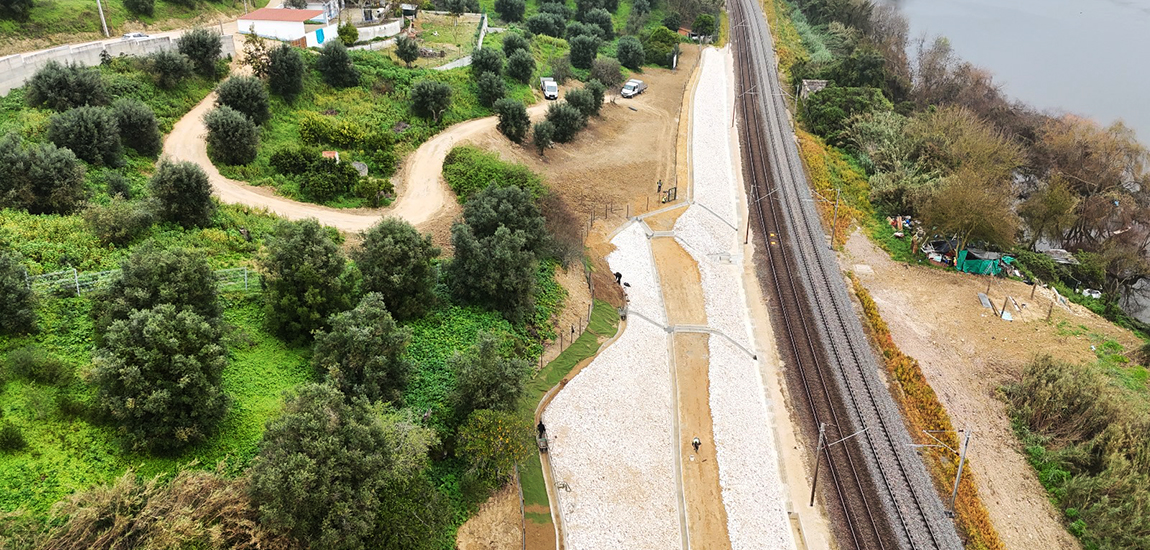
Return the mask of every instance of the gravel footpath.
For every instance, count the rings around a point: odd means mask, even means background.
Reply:
[[[637,316],[630,316],[624,332],[561,390],[542,415],[552,440],[549,449],[556,483],[567,482],[571,491],[558,490],[568,547],[577,550],[628,549],[664,550],[681,546],[672,445],[672,399],[668,334],[663,328]],[[629,283],[630,310],[665,324],[666,316],[649,242],[641,224],[633,223],[612,240],[617,249],[607,257],[608,265]]]
[[[768,401],[757,361],[723,337],[710,336],[709,397],[723,500],[728,519],[728,528],[733,550],[796,547],[786,511],[785,489],[781,480]],[[742,283],[741,234],[730,225],[738,226],[737,182],[732,171],[733,157],[726,123],[693,125],[692,150],[695,202],[675,224],[676,238],[699,264],[708,324],[748,348],[753,349],[752,327]],[[729,51],[709,49],[703,53],[701,73],[693,107],[697,120],[730,120],[731,112]]]

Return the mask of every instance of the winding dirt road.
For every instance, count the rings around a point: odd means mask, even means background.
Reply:
[[[454,145],[494,129],[499,121],[495,116],[463,122],[447,128],[419,147],[406,161],[403,180],[397,183],[398,197],[390,207],[379,209],[338,209],[295,201],[274,194],[271,188],[257,187],[222,176],[207,156],[203,117],[214,105],[216,96],[213,92],[176,123],[164,142],[163,154],[173,160],[188,161],[198,164],[205,170],[213,187],[213,192],[221,202],[266,209],[275,214],[291,220],[314,218],[325,224],[346,232],[358,232],[368,229],[385,216],[399,217],[418,227],[436,218],[455,198],[441,176],[442,165],[448,153]],[[546,103],[541,103],[528,108],[529,115],[538,116],[546,110]]]

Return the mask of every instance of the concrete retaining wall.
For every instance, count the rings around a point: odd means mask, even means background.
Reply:
[[[38,70],[50,61],[56,61],[62,64],[75,63],[86,66],[94,66],[100,64],[100,53],[106,49],[112,57],[127,56],[144,56],[158,51],[176,48],[175,40],[168,36],[136,40],[119,40],[94,42],[53,48],[24,54],[18,54],[0,58],[0,95],[6,95],[11,89],[22,86]],[[221,56],[228,56],[236,53],[232,35],[223,35],[222,40]]]
[[[367,41],[381,37],[390,37],[398,34],[402,29],[403,20],[395,20],[381,25],[358,27],[359,37],[359,41]]]

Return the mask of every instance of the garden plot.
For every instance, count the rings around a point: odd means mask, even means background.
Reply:
[[[789,548],[795,545],[785,509],[785,491],[782,484],[769,407],[756,360],[723,337],[710,336],[709,398],[724,507],[725,505],[732,548]],[[730,225],[738,226],[737,183],[732,170],[733,160],[727,125],[695,124],[692,135],[692,156],[694,168],[694,202],[675,224],[675,235],[699,265],[708,324],[746,347],[753,348],[751,321],[742,284],[743,258],[739,252],[741,234]],[[725,52],[706,50],[693,108],[699,120],[730,120],[730,103],[728,96],[729,66]]]
[[[629,283],[630,311],[658,321],[658,325],[637,316],[629,316],[625,331],[560,391],[542,415],[552,440],[549,453],[556,483],[565,483],[571,490],[558,490],[558,504],[570,549],[580,550],[615,548],[663,550],[680,546],[680,539],[672,440],[672,396],[669,365],[669,337],[661,325],[666,319],[653,258],[642,225],[632,223],[612,240],[617,249],[607,257],[608,265]]]

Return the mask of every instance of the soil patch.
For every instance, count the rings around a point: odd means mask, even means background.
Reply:
[[[696,262],[673,238],[655,238],[650,241],[657,269],[660,275],[660,280],[669,324],[683,324],[706,325],[706,317],[701,278]]]
[[[459,550],[517,550],[522,548],[523,538],[519,496],[516,486],[513,482],[507,484],[481,506],[479,511],[459,528],[456,547]]]
[[[853,270],[874,299],[896,343],[904,353],[919,360],[924,374],[958,428],[972,428],[975,433],[969,453],[980,493],[995,526],[1008,548],[1032,548],[1042,543],[1052,548],[1079,548],[1077,541],[1062,527],[1062,522],[1028,463],[1010,425],[1005,404],[995,397],[998,387],[1018,377],[1027,362],[1041,353],[1072,362],[1093,362],[1097,358],[1091,347],[1109,339],[1129,348],[1139,341],[1132,334],[1076,305],[1054,307],[1049,321],[1051,293],[1018,282],[895,263],[857,231],[849,240],[840,259],[843,270]],[[987,291],[991,301],[999,310],[1005,301],[1014,321],[1007,322],[982,306],[976,294]]]

